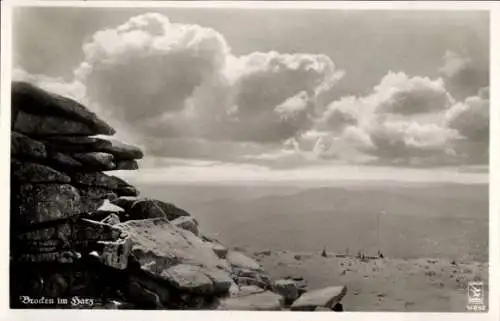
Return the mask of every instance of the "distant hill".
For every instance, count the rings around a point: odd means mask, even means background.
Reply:
[[[191,212],[210,233],[218,234],[220,238],[229,244],[260,248],[268,248],[309,251],[319,251],[324,245],[333,251],[344,251],[347,247],[354,251],[361,250],[374,253],[380,247],[387,255],[404,258],[429,257],[440,257],[486,261],[488,256],[488,186],[484,185],[401,183],[387,182],[368,184],[347,184],[343,187],[315,187],[248,185],[229,186],[161,185],[139,185],[142,195],[157,198],[172,202]],[[377,217],[380,213],[379,242],[377,246]]]

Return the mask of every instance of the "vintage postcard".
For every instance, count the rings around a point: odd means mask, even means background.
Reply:
[[[143,310],[249,311],[281,311],[291,318],[357,318],[357,312],[372,312],[385,321],[384,312],[461,313],[473,320],[495,320],[498,316],[498,283],[493,284],[499,253],[492,254],[492,214],[490,156],[490,100],[494,4],[423,7],[365,4],[300,3],[120,2],[68,1],[10,2],[2,6],[4,54],[2,69],[2,133],[5,137],[5,225],[8,229],[6,303],[11,318],[20,310],[35,310],[42,316],[45,310],[121,310],[123,316]]]

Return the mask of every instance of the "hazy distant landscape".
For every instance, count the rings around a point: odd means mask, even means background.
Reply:
[[[304,187],[255,184],[221,185],[198,185],[138,184],[142,196],[156,198],[173,203],[187,210],[198,219],[205,232],[216,237],[227,244],[253,249],[292,250],[298,252],[320,252],[325,246],[331,253],[343,253],[347,251],[354,255],[359,251],[375,255],[379,247],[387,257],[406,259],[437,257],[460,261],[488,261],[488,186],[484,184],[471,185],[449,184],[396,183],[392,182],[368,183],[350,183],[341,186],[319,187],[312,186]],[[379,241],[377,245],[377,218],[380,214]]]

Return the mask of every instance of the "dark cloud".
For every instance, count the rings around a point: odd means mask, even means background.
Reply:
[[[489,67],[487,63],[482,63],[475,61],[467,55],[460,54],[452,51],[447,51],[443,58],[444,62],[442,67],[439,69],[445,80],[446,87],[452,95],[454,97],[459,100],[463,100],[467,97],[475,95],[480,88],[489,86]]]

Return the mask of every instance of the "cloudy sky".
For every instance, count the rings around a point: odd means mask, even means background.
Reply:
[[[71,96],[85,104],[117,129],[119,138],[142,147],[148,156],[141,163],[142,170],[137,175],[146,180],[220,180],[284,180],[292,178],[303,180],[371,179],[482,181],[486,176],[488,157],[489,111],[489,18],[485,12],[432,12],[309,10],[161,9],[19,8],[14,12],[14,78],[31,81],[47,89]]]

